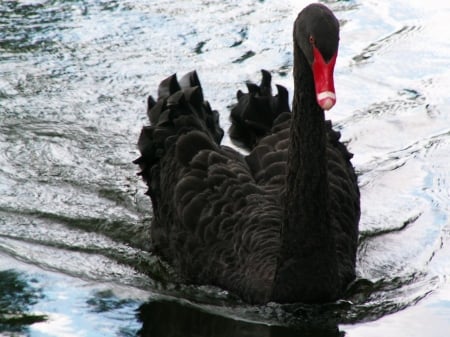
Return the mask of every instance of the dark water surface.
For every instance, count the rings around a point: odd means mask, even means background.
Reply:
[[[159,80],[175,72],[198,70],[207,100],[221,112],[221,124],[227,129],[229,108],[246,79],[259,80],[260,67],[272,71],[275,82],[292,88],[291,26],[296,15],[307,1],[188,1],[24,0],[0,2],[0,336],[385,336],[449,336],[450,326],[450,96],[447,91],[450,86],[450,3],[436,0],[422,1],[416,0],[326,1],[341,21],[341,46],[335,74],[338,104],[328,113],[349,143],[359,175],[362,197],[361,239],[358,256],[358,275],[360,280],[346,299],[326,306],[278,305],[248,306],[218,288],[175,285],[172,271],[150,252],[148,229],[152,211],[132,161],[137,157],[136,140],[145,119],[145,100],[148,93],[154,94]]]

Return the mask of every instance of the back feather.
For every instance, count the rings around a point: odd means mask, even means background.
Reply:
[[[229,133],[231,138],[237,145],[251,150],[260,140],[270,132],[277,119],[283,112],[290,112],[287,89],[281,85],[277,85],[278,95],[272,96],[271,76],[268,71],[262,69],[262,80],[259,86],[250,82],[247,83],[248,93],[244,94],[240,89],[237,93],[238,103],[232,108],[230,116],[232,123]]]

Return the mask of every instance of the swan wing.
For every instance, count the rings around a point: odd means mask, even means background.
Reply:
[[[223,134],[211,108],[203,99],[200,84],[196,75],[186,75],[188,79],[178,81],[174,75],[161,82],[158,100],[150,99],[148,113],[151,125],[143,128],[138,144],[142,156],[135,161],[141,168],[141,175],[149,187],[147,193],[151,197],[153,206],[152,239],[155,247],[189,282],[218,285],[235,292],[250,302],[265,302],[270,297],[280,243],[279,238],[282,214],[278,196],[270,193],[258,184],[246,159],[238,152],[228,147],[219,145]]]

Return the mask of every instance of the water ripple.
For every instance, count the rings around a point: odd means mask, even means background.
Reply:
[[[448,161],[450,138],[448,111],[449,45],[444,33],[449,10],[443,2],[433,1],[425,7],[420,1],[325,1],[338,14],[341,24],[341,48],[336,73],[339,103],[330,114],[354,154],[362,195],[361,237],[358,254],[358,279],[344,300],[325,306],[286,305],[248,306],[221,289],[177,284],[178,278],[169,267],[151,252],[149,229],[152,215],[149,200],[141,192],[144,188],[131,161],[137,157],[136,142],[141,127],[145,122],[145,98],[162,78],[175,72],[199,70],[207,99],[220,111],[222,126],[228,126],[228,107],[245,81],[258,79],[260,68],[272,70],[275,82],[291,87],[292,47],[292,21],[304,2],[240,1],[76,1],[0,1],[0,254],[28,264],[97,283],[104,283],[150,289],[163,298],[198,311],[259,324],[253,331],[267,333],[266,325],[302,326],[318,319],[332,323],[328,335],[339,335],[337,325],[343,322],[366,327],[367,322],[391,316],[397,318],[402,309],[425,308],[434,294],[445,294],[450,272],[449,182]],[[88,312],[89,319],[96,320],[100,317]]]

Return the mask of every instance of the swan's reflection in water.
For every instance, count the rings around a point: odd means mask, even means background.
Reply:
[[[292,337],[296,336],[309,337],[333,337],[344,336],[344,333],[339,331],[338,326],[330,322],[326,323],[322,322],[312,322],[294,327],[273,326],[260,323],[238,320],[208,312],[188,303],[180,303],[179,301],[166,299],[159,299],[161,300],[150,301],[140,306],[138,316],[142,323],[142,328],[139,332],[139,337],[173,337],[177,336],[214,337]]]

